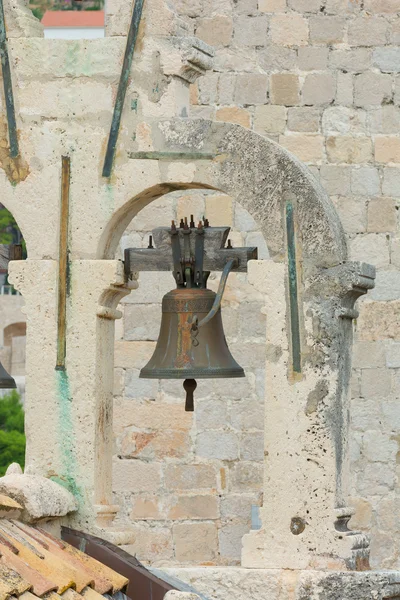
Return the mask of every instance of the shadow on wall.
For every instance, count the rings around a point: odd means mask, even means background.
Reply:
[[[155,565],[192,564],[235,565],[240,563],[242,537],[252,528],[252,512],[257,522],[257,508],[261,503],[262,479],[263,475],[265,331],[264,297],[247,282],[247,274],[230,273],[223,301],[222,315],[225,332],[231,353],[247,373],[245,379],[202,380],[198,382],[195,413],[184,413],[184,394],[181,380],[139,380],[140,369],[151,356],[158,336],[161,319],[161,298],[176,285],[171,273],[140,273],[139,287],[123,300],[120,307],[125,317],[116,323],[114,410],[115,443],[114,484],[115,501],[122,507],[118,519],[137,531],[137,544],[128,549],[140,560]],[[148,237],[153,227],[170,225],[172,219],[193,215],[197,222],[205,216],[212,226],[230,225],[232,246],[258,246],[260,259],[269,259],[266,243],[250,214],[228,196],[221,193],[194,191],[170,193],[151,203],[132,220],[121,239],[119,258],[127,247],[148,247]],[[217,291],[220,273],[211,273],[208,287]]]

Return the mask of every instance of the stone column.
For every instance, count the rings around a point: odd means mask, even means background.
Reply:
[[[289,299],[287,287],[287,266],[278,262],[251,263],[249,279],[266,297],[267,341],[265,427],[265,471],[263,507],[261,511],[262,528],[244,537],[242,562],[244,567],[261,568],[307,569],[312,568],[361,569],[368,567],[368,540],[364,535],[351,532],[346,528],[353,511],[347,505],[347,481],[348,391],[351,368],[352,320],[357,314],[353,307],[356,299],[374,285],[375,270],[367,264],[351,263],[305,275],[299,301],[302,351],[302,373],[292,371]]]
[[[112,412],[114,320],[122,315],[115,309],[123,296],[130,292],[124,285],[123,264],[119,261],[73,260],[69,266],[70,275],[67,303],[66,365],[64,370],[56,370],[57,328],[57,292],[58,270],[56,261],[28,261],[11,263],[11,280],[26,300],[25,310],[27,318],[27,386],[26,412],[27,434],[27,466],[30,472],[49,477],[67,487],[78,500],[79,511],[73,522],[77,526],[83,522],[92,529],[110,524],[118,508],[112,505]]]

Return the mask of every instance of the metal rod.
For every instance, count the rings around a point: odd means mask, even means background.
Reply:
[[[104,164],[102,173],[103,177],[110,177],[112,171],[113,163],[124,103],[131,67],[143,9],[144,0],[135,0],[135,1],[125,52],[123,63],[111,125]]]
[[[19,154],[19,150],[17,132],[14,101],[10,65],[8,52],[6,30],[4,12],[3,0],[0,0],[0,52],[2,68],[3,82],[7,117],[9,142],[10,146],[10,156],[15,159]]]
[[[65,370],[66,346],[66,307],[68,280],[68,232],[69,210],[70,174],[70,158],[66,156],[62,156],[62,163],[61,198],[60,217],[59,256],[58,296],[58,313],[57,336],[57,357],[56,370]]]
[[[296,244],[293,206],[291,202],[286,202],[286,209],[287,246],[288,258],[289,293],[290,305],[291,336],[292,354],[292,359],[293,371],[296,373],[301,373],[301,352],[300,323],[298,301],[297,267],[296,254]]]
[[[229,274],[236,264],[238,259],[234,258],[229,260],[226,264],[221,276],[218,291],[216,296],[212,307],[210,311],[201,321],[197,323],[197,329],[203,326],[211,320],[215,316],[218,311],[220,307],[223,295]],[[198,317],[194,316],[193,321],[195,326],[194,329],[196,328],[195,320]]]

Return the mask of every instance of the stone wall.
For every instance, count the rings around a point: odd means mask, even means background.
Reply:
[[[348,235],[351,258],[372,263],[378,268],[377,287],[360,305],[361,311],[356,327],[352,413],[352,441],[353,503],[358,509],[353,525],[372,532],[372,566],[400,568],[398,511],[400,496],[397,480],[400,433],[400,240],[398,211],[400,203],[400,35],[399,0],[203,0],[176,0],[180,13],[198,37],[216,47],[216,67],[192,88],[193,116],[236,122],[275,140],[306,162],[330,194]],[[236,564],[239,560],[242,535],[250,528],[250,505],[259,503],[261,487],[263,384],[261,348],[264,334],[263,301],[246,282],[246,276],[232,276],[223,312],[228,340],[237,359],[246,367],[247,380],[222,383],[200,382],[197,393],[198,404],[194,419],[183,413],[183,395],[180,384],[137,380],[139,370],[151,353],[158,332],[161,296],[173,286],[172,276],[142,274],[140,288],[124,301],[124,319],[117,331],[115,420],[116,428],[115,498],[123,505],[122,515],[134,521],[142,547],[138,558],[164,564]],[[195,194],[196,198],[168,196],[145,210],[130,224],[123,245],[146,246],[148,230],[184,213],[207,214],[213,225],[234,223],[233,243],[258,244],[266,256],[257,228],[245,212],[226,197],[214,199]],[[136,487],[138,476],[143,482],[142,490]]]

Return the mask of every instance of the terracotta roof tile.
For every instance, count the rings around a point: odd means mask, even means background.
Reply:
[[[104,11],[73,11],[69,10],[59,11],[49,11],[48,9],[45,13],[41,21],[44,27],[100,27],[104,27]]]
[[[0,600],[57,600],[104,600],[103,594],[113,594],[125,588],[129,583],[128,579],[110,568],[50,534],[39,527],[32,527],[20,522],[7,518],[0,518]],[[8,506],[13,509],[17,508],[13,500],[0,496],[0,506]]]

